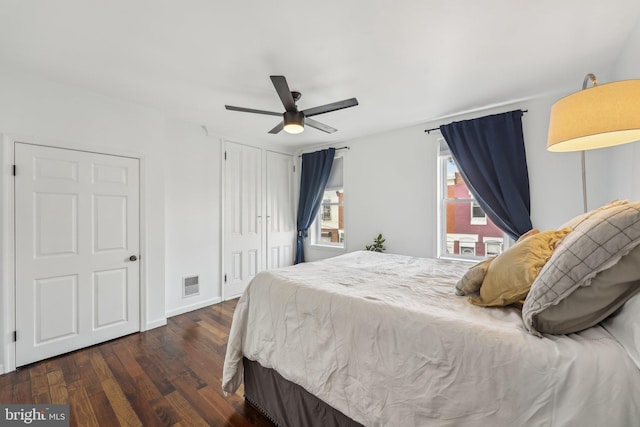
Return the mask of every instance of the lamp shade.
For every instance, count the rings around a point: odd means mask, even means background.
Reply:
[[[549,131],[547,145],[549,151],[559,152],[580,151],[613,146],[640,140],[640,80],[627,80],[599,85],[574,93],[559,100],[552,106],[549,124]]]

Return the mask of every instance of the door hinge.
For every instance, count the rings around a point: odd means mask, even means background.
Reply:
[[[15,164],[14,163],[12,171],[14,177],[15,175],[16,177],[16,169],[17,169]]]
[[[295,165],[293,165],[293,171],[295,174]]]
[[[226,162],[227,158],[227,153],[225,150],[224,155],[224,159]]]
[[[17,342],[17,331],[13,331],[12,338],[13,342]]]
[[[224,274],[224,283],[227,283],[227,274]]]

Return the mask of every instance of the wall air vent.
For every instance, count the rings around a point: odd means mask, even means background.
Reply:
[[[197,295],[199,294],[199,275],[184,277],[183,280],[183,297],[187,297]]]

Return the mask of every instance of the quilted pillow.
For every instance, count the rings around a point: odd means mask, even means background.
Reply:
[[[456,285],[456,295],[462,296],[476,293],[479,291],[491,261],[495,258],[490,258],[476,264],[469,268],[465,274],[458,281]]]
[[[630,202],[626,200],[614,200],[607,204],[588,212],[579,215],[575,217],[563,224],[561,228],[570,227],[568,228],[574,229],[580,224],[595,214],[601,211],[617,206],[627,204]]]
[[[558,304],[550,306],[535,316],[535,327],[537,331],[554,334],[566,334],[580,331],[596,324],[607,318],[628,300],[640,290],[640,244],[627,255],[621,258],[617,264],[597,274],[588,286],[578,286],[570,296],[561,300]]]
[[[570,232],[569,228],[561,230],[552,230],[532,235],[517,243],[494,259],[490,264],[481,287],[478,297],[470,297],[469,301],[473,304],[483,306],[505,306],[517,302],[526,296],[536,276],[551,256],[556,246],[557,242]]]
[[[574,230],[559,244],[549,262],[545,265],[532,285],[523,307],[523,321],[527,329],[532,333],[540,336],[542,332],[553,333],[569,333],[588,328],[602,320],[602,315],[608,315],[612,311],[605,309],[597,315],[584,316],[585,308],[574,313],[569,302],[559,305],[564,300],[573,297],[584,297],[584,292],[574,293],[577,289],[595,284],[597,288],[592,288],[594,297],[589,299],[591,304],[588,309],[595,312],[603,307],[611,297],[604,299],[598,305],[598,297],[604,290],[594,279],[597,274],[615,266],[640,243],[640,202],[609,204],[606,208],[598,209],[576,224]],[[628,280],[623,277],[619,278],[617,273],[615,269],[603,282],[610,291],[614,288],[625,294],[620,298],[614,298],[618,307],[633,295],[626,286],[613,286]],[[543,314],[547,310],[554,310],[556,313]],[[572,323],[565,326],[560,323]],[[628,263],[622,263],[623,268]]]

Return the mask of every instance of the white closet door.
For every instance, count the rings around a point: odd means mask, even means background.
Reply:
[[[223,266],[224,272],[222,297],[226,300],[238,297],[256,274],[262,270],[263,244],[262,168],[261,149],[225,141],[224,189],[225,193],[224,214],[224,249],[223,256],[224,262]]]
[[[20,366],[131,333],[140,330],[139,309],[139,174],[139,163],[137,159],[26,144],[15,143],[15,162],[17,169],[15,180],[16,274],[16,365]]]
[[[294,248],[296,232],[293,202],[293,156],[267,151],[266,158],[266,164],[267,172],[266,176],[267,242],[267,268],[272,269],[292,265],[294,260]]]

